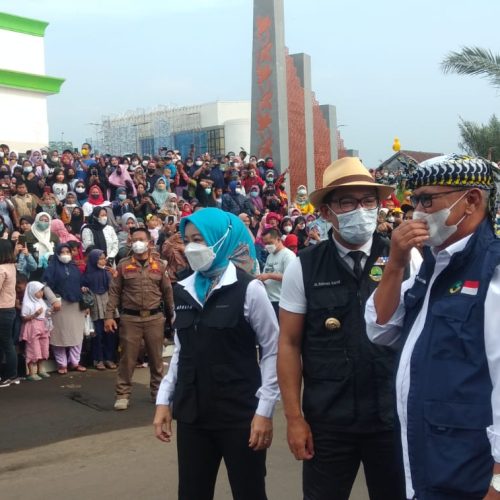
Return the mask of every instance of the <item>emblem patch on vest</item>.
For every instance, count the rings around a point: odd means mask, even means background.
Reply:
[[[381,266],[376,265],[371,268],[371,269],[369,273],[369,278],[376,282],[377,282],[381,281],[383,274],[383,270]]]
[[[458,281],[452,285],[449,290],[450,295],[451,294],[454,294],[458,292],[462,289],[463,283],[462,281]]]

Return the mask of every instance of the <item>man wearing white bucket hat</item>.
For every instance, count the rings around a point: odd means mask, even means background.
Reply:
[[[347,500],[362,461],[371,500],[399,500],[405,498],[399,464],[394,447],[393,374],[395,351],[391,348],[373,345],[367,338],[363,315],[365,302],[381,280],[389,254],[389,241],[375,233],[379,203],[393,192],[393,187],[377,184],[358,158],[349,157],[333,162],[326,170],[323,177],[323,187],[311,193],[310,200],[332,226],[327,240],[300,253],[298,258],[289,265],[284,274],[280,307],[280,335],[278,359],[278,377],[287,421],[288,443],[296,459],[303,460],[303,490],[305,500]],[[301,391],[302,379],[304,384],[301,407]]]

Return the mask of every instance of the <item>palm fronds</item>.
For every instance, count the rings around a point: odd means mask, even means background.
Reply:
[[[480,76],[489,80],[491,84],[500,89],[500,55],[494,53],[490,50],[477,47],[465,47],[459,52],[450,52],[441,63],[441,68],[444,73],[456,73],[462,75],[467,75]]]

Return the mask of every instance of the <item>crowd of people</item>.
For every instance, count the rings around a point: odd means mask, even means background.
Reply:
[[[156,156],[94,154],[90,144],[84,143],[79,151],[38,149],[18,153],[5,144],[0,144],[0,238],[4,240],[1,270],[3,277],[0,295],[2,302],[2,335],[1,348],[5,361],[0,387],[18,383],[21,377],[35,382],[49,376],[44,370],[42,361],[53,355],[58,373],[63,374],[70,370],[84,371],[89,364],[99,370],[116,369],[117,363],[118,333],[104,334],[104,318],[108,289],[121,259],[133,254],[130,235],[134,228],[145,227],[151,236],[156,253],[168,263],[168,277],[174,283],[192,273],[184,252],[184,244],[178,230],[181,219],[204,207],[218,208],[239,217],[247,228],[255,248],[259,278],[265,285],[277,313],[282,275],[287,264],[298,251],[324,240],[330,228],[309,201],[306,186],[299,186],[295,195],[290,200],[285,188],[287,170],[278,175],[272,158],[259,159],[244,152],[215,157],[208,153],[181,158],[178,151],[171,150]],[[91,300],[85,308],[85,299],[90,296]]]
[[[131,402],[133,370],[147,361],[151,375],[151,399],[157,406],[153,424],[158,440],[172,441],[172,418],[176,418],[180,499],[212,500],[220,461],[225,460],[234,499],[265,500],[266,451],[273,439],[272,413],[281,393],[290,450],[303,464],[303,492],[306,500],[347,500],[361,462],[371,498],[382,500],[476,498],[500,498],[500,416],[498,388],[500,345],[495,334],[500,258],[497,205],[498,166],[488,160],[458,156],[441,157],[390,175],[381,170],[369,171],[357,157],[337,160],[325,170],[322,187],[310,193],[303,184],[292,194],[285,189],[288,171],[275,168],[272,158],[260,159],[243,151],[220,156],[193,154],[183,159],[175,149],[158,156],[93,154],[91,144],[84,143],[79,151],[33,150],[20,154],[0,144],[0,388],[49,378],[45,361],[52,356],[60,376],[70,371],[117,370],[115,410],[126,410]],[[162,347],[167,338],[175,345],[167,375],[163,373]]]

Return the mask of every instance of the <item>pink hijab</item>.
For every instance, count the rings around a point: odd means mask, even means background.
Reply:
[[[118,174],[118,168],[114,171],[108,176],[108,180],[110,184],[116,187],[130,188],[134,197],[136,197],[137,193],[135,185],[128,171],[124,165],[119,165],[120,170],[121,174]],[[108,189],[108,200],[110,193]]]
[[[66,228],[61,220],[57,219],[52,219],[51,224],[51,231],[58,236],[60,243],[66,243],[70,241],[75,241],[80,243],[80,240],[75,236],[69,233],[69,232]]]

